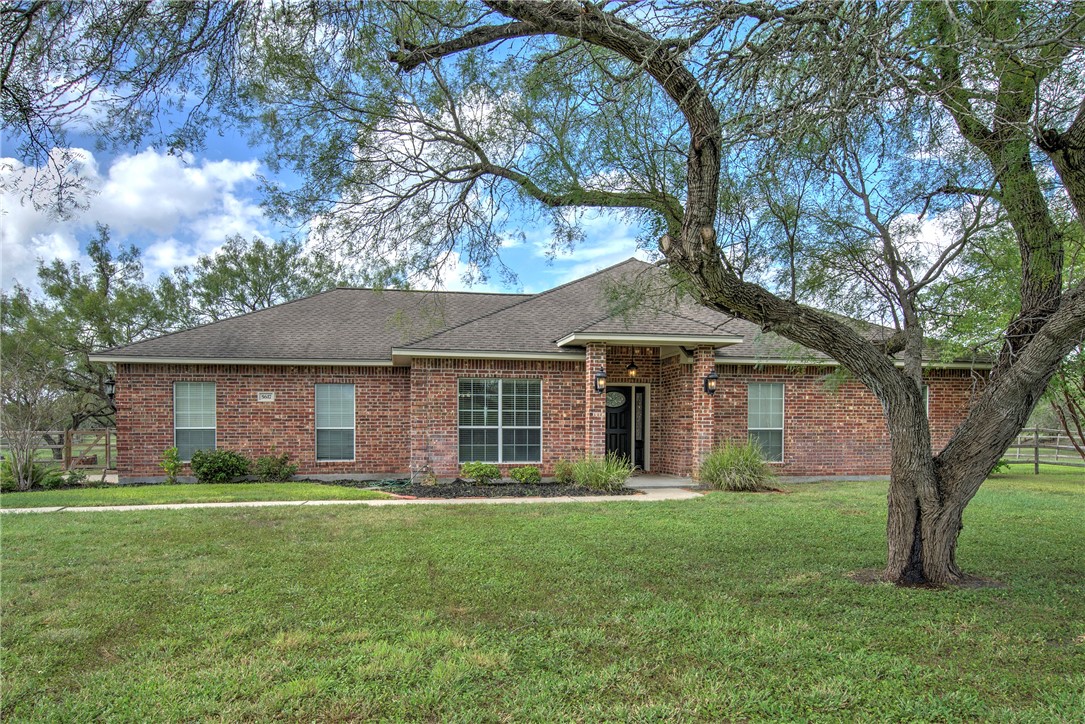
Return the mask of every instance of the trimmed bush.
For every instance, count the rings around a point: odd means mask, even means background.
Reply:
[[[772,489],[776,477],[774,472],[765,462],[759,446],[753,442],[738,443],[731,441],[724,441],[705,458],[700,467],[700,480],[715,489],[720,490],[755,492]]]
[[[514,468],[509,471],[510,476],[519,483],[527,485],[534,484],[538,484],[542,481],[540,470],[534,466],[523,466],[525,467]]]
[[[166,473],[166,484],[174,484],[177,482],[177,477],[183,468],[183,464],[180,459],[177,447],[170,447],[164,451],[162,461],[160,464],[161,469]]]
[[[253,467],[256,476],[263,482],[286,482],[292,479],[298,469],[298,465],[289,463],[290,458],[289,454],[285,453],[279,456],[272,455],[262,456],[256,459]]]
[[[557,483],[569,485],[575,483],[574,464],[570,461],[561,459],[556,461],[554,465],[554,477]]]
[[[470,462],[463,464],[460,475],[464,478],[484,485],[489,484],[500,478],[500,471],[497,465],[479,462]]]
[[[611,452],[602,458],[585,456],[572,464],[573,475],[576,483],[585,487],[604,492],[608,492],[621,489],[633,472],[633,467],[627,457]]]
[[[191,465],[192,471],[198,483],[210,483],[215,484],[228,483],[248,474],[250,469],[250,461],[243,455],[234,451],[220,449],[216,450],[197,450],[192,454]]]

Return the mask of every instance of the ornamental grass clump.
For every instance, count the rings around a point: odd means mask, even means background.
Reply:
[[[772,490],[776,479],[775,474],[765,461],[758,445],[752,442],[738,443],[731,441],[724,441],[705,458],[700,467],[700,478],[702,482],[718,490],[754,492]]]
[[[625,483],[633,472],[633,466],[625,456],[610,452],[603,458],[584,456],[572,464],[573,477],[578,485],[604,492],[610,492],[622,489]]]

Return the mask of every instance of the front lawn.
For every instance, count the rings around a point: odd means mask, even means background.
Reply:
[[[656,503],[215,509],[3,517],[2,658],[3,720],[449,720],[462,721],[677,720],[1080,721],[1085,708],[1085,537],[1082,532],[1083,485],[1076,479],[1051,477],[1026,486],[1005,478],[989,481],[966,512],[959,559],[967,570],[1002,581],[1002,588],[938,591],[855,584],[848,573],[884,564],[885,482],[788,485],[786,494],[712,494],[696,500]]]
[[[66,506],[70,507],[93,506],[252,501],[356,500],[391,498],[380,492],[330,485],[307,483],[232,483],[219,484],[134,485],[10,493],[0,494],[0,508],[19,508]]]

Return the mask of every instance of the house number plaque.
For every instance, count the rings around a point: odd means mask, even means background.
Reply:
[[[276,393],[274,392],[257,392],[257,402],[271,402],[275,401]]]

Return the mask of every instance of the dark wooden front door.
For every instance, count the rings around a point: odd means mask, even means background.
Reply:
[[[632,408],[633,388],[624,386],[608,387],[606,398],[606,453],[614,452],[627,458],[629,457],[632,426]]]

